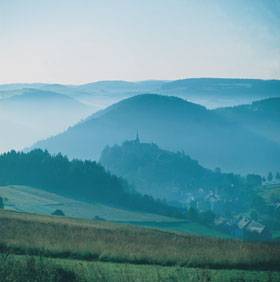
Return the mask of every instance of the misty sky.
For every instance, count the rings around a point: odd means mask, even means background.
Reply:
[[[80,83],[101,80],[116,80],[172,79],[190,77],[233,77],[280,78],[280,0],[274,0],[160,0],[113,0],[109,1],[63,0],[0,0],[0,83],[17,82],[45,82]]]

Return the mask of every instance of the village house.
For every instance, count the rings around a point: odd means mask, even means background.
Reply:
[[[266,226],[247,217],[240,217],[236,220],[231,219],[227,219],[223,217],[217,217],[214,222],[215,227],[219,230],[226,233],[230,234],[235,237],[246,240],[271,240],[272,236],[271,232],[270,231]]]
[[[264,225],[258,222],[247,217],[240,217],[237,222],[238,229],[240,230],[240,236],[242,239],[249,240],[269,240],[273,237],[269,229]]]

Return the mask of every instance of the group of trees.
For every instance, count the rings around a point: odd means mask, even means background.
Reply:
[[[124,179],[112,175],[96,162],[76,160],[69,161],[67,157],[60,155],[50,155],[48,152],[37,149],[27,153],[11,151],[0,155],[0,185],[25,185],[39,188],[62,195],[89,202],[98,202],[112,206],[135,210],[151,212],[160,214],[180,216],[181,214],[180,210],[176,208],[170,207],[162,201],[156,200],[149,196],[143,196],[133,190]]]
[[[264,176],[263,181],[271,182],[273,179],[273,177],[276,181],[280,181],[280,172],[276,172],[274,176],[272,172],[269,172],[266,178]]]
[[[103,165],[113,173],[126,179],[130,182],[134,184],[136,189],[142,193],[149,193],[155,197],[165,198],[174,202],[181,202],[183,193],[196,193],[201,187],[206,191],[216,191],[226,199],[235,196],[241,199],[247,199],[248,188],[256,187],[262,185],[262,176],[255,174],[250,174],[245,177],[231,173],[225,173],[219,168],[212,170],[203,167],[195,160],[183,152],[172,152],[159,148],[156,144],[142,143],[135,141],[127,141],[120,145],[105,148],[102,153],[100,161]]]
[[[4,207],[4,201],[2,197],[0,197],[0,209],[3,209]]]

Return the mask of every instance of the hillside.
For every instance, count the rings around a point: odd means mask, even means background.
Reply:
[[[226,118],[231,121],[239,124],[257,134],[267,138],[274,142],[280,144],[280,98],[270,98],[263,100],[254,102],[251,104],[232,107],[222,108],[215,110],[215,112]]]
[[[216,172],[212,171],[201,166],[198,162],[181,152],[175,153],[161,149],[155,144],[141,143],[139,139],[127,141],[120,146],[106,147],[103,151],[99,162],[106,168],[114,174],[125,178],[140,192],[144,194],[148,194],[154,197],[164,199],[170,202],[185,204],[193,200],[201,194],[209,194],[212,190],[223,194],[223,199],[229,198],[233,199],[233,192],[231,188],[234,182],[235,187],[234,192],[238,194],[240,188],[245,184],[246,180],[237,175],[221,173],[220,171]]]
[[[21,149],[30,145],[40,139],[42,139],[58,133],[64,130],[69,126],[79,121],[94,111],[93,109],[67,96],[53,92],[30,89],[24,89],[21,94],[4,99],[0,99],[0,122],[1,132],[7,141],[12,138],[13,142],[7,142],[2,146],[0,146],[0,152],[12,149]],[[17,127],[13,127],[10,123],[16,124]]]
[[[4,200],[5,210],[11,210],[19,212],[24,212],[49,215],[57,209],[62,210],[66,216],[76,218],[90,219],[99,218],[105,220],[127,222],[133,221],[134,222],[178,222],[178,219],[147,213],[141,213],[115,208],[97,203],[88,203],[61,196],[57,194],[48,192],[43,190],[24,186],[0,186],[0,195]]]
[[[0,270],[2,282],[43,281],[60,281],[75,282],[82,281],[86,282],[97,281],[101,282],[110,281],[145,281],[149,282],[176,281],[180,282],[191,281],[212,281],[221,282],[244,281],[268,281],[275,282],[279,281],[279,259],[280,253],[279,244],[250,243],[241,241],[216,239],[135,227],[92,220],[79,220],[65,217],[43,216],[11,212],[0,210]]]
[[[142,211],[165,215],[183,217],[180,210],[169,206],[146,195],[142,196],[131,189],[129,185],[122,179],[110,174],[100,165],[94,162],[75,160],[70,161],[65,157],[60,154],[56,155],[50,155],[47,151],[35,150],[28,153],[18,153],[14,151],[0,155],[0,186],[11,185],[19,185],[36,187],[43,190],[90,203],[100,203],[111,206],[124,209]]]
[[[46,149],[52,152],[61,152],[71,157],[85,159],[99,159],[103,148],[107,145],[119,144],[130,139],[139,131],[141,138],[144,142],[154,142],[164,149],[175,151],[184,151],[205,166],[211,168],[219,167],[224,170],[244,173],[267,173],[267,171],[279,169],[279,162],[280,146],[266,139],[251,132],[219,115],[199,105],[191,103],[179,98],[149,94],[145,94],[123,100],[91,116],[84,121],[70,128],[66,132],[37,143],[32,147]]]
[[[280,81],[278,80],[245,79],[213,78],[192,78],[190,79],[182,79],[168,82],[162,85],[159,93],[181,97],[206,106],[209,108],[214,108],[237,105],[250,103],[253,101],[273,97],[280,97]]]
[[[0,252],[6,252],[20,254],[29,254],[60,258],[87,260],[97,260],[107,262],[113,262],[137,264],[145,264],[184,267],[196,267],[220,269],[279,270],[279,244],[251,243],[233,240],[209,238],[142,228],[92,220],[79,220],[68,218],[51,217],[10,212],[0,210]],[[226,258],[223,254],[227,252]]]
[[[130,224],[139,226],[143,226],[163,230],[175,231],[203,236],[222,238],[232,238],[232,236],[214,229],[210,227],[184,219],[181,219],[144,212],[131,211],[98,203],[91,203],[80,201],[65,197],[39,189],[25,186],[16,186],[0,186],[0,197],[2,197],[4,204],[4,209],[8,211],[25,212],[46,215],[50,215],[56,210],[62,210],[65,216],[73,218],[107,221]]]

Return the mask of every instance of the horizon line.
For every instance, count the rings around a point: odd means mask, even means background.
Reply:
[[[59,85],[78,86],[96,83],[101,82],[125,82],[130,83],[153,82],[170,82],[183,80],[200,79],[214,79],[235,80],[252,80],[273,81],[279,81],[280,79],[280,78],[268,78],[246,77],[219,77],[203,76],[200,76],[196,77],[190,77],[171,79],[155,79],[133,80],[112,79],[98,80],[94,80],[87,82],[74,83],[68,82],[70,83],[58,82],[45,82],[41,81],[25,82],[21,81],[11,82],[0,82],[1,86],[5,85],[24,84],[38,84]]]

